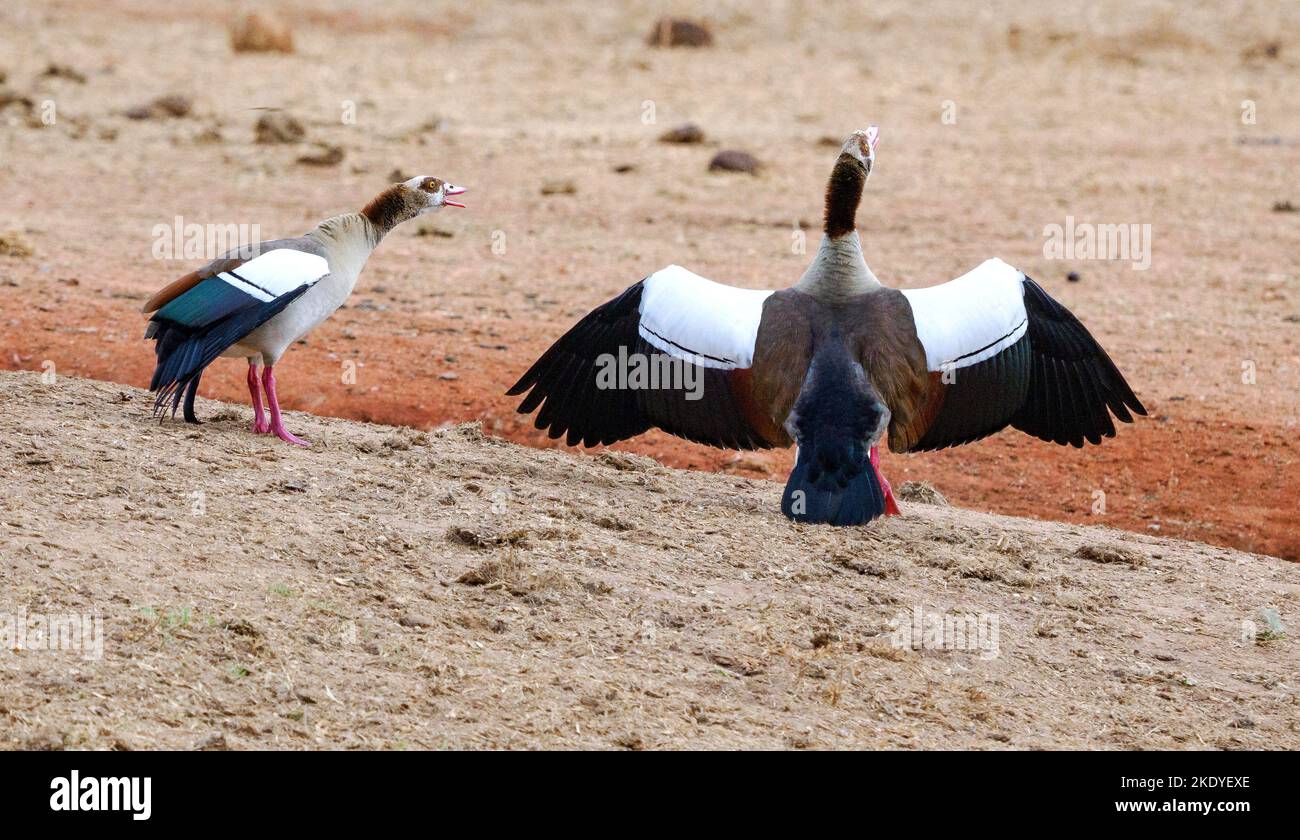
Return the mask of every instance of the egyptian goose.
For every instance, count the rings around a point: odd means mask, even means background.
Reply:
[[[826,190],[824,238],[812,263],[792,288],[774,292],[741,289],[715,283],[674,265],[654,273],[590,313],[549,348],[507,393],[525,396],[517,410],[526,414],[538,409],[535,425],[572,445],[610,444],[657,427],[680,437],[724,448],[760,449],[798,444],[796,463],[783,493],[782,512],[795,520],[853,526],[898,510],[890,486],[879,471],[878,441],[887,428],[890,450],[901,453],[937,449],[978,440],[1010,425],[1044,440],[1077,446],[1115,435],[1110,413],[1126,423],[1146,411],[1118,370],[1084,326],[1025,274],[998,259],[989,260],[955,280],[925,289],[899,290],[883,286],[866,264],[854,221],[863,187],[874,166],[878,127],[851,134],[835,164]],[[641,375],[610,376],[609,367],[640,363]],[[665,375],[645,376],[658,365]]]
[[[288,347],[331,315],[349,297],[371,252],[394,226],[444,206],[465,207],[449,197],[465,193],[465,189],[425,175],[392,185],[359,211],[327,218],[302,237],[263,242],[229,252],[200,269],[183,276],[152,296],[142,311],[153,313],[144,338],[154,338],[157,362],[149,389],[157,392],[154,413],[164,412],[169,401],[173,417],[184,394],[184,420],[197,424],[193,404],[203,370],[220,355],[248,359],[247,381],[255,416],[252,428],[255,433],[271,432],[284,441],[300,445],[308,444],[285,429],[281,417],[273,368]],[[261,386],[265,389],[270,416],[269,423],[263,412],[256,366],[262,362]]]

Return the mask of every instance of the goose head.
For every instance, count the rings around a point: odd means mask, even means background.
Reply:
[[[855,131],[848,137],[841,150],[841,155],[846,155],[860,163],[865,170],[865,175],[869,176],[874,166],[875,152],[879,139],[879,126],[872,124],[866,128]]]
[[[465,188],[452,184],[433,176],[417,176],[400,184],[411,196],[411,203],[416,210],[416,215],[422,215],[444,206],[464,208],[464,203],[453,200],[452,196],[460,195],[466,192]]]
[[[465,193],[466,189],[433,176],[418,176],[391,186],[377,196],[363,208],[362,213],[372,224],[377,236],[381,238],[396,225],[446,206],[464,208],[464,204],[451,198]]]

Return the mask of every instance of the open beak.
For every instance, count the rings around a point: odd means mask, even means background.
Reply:
[[[444,205],[455,207],[464,208],[467,206],[460,202],[451,200],[451,196],[461,195],[467,192],[466,188],[451,185],[447,185],[444,200]]]
[[[879,125],[873,124],[867,128],[867,138],[872,154],[874,155],[879,139]]]

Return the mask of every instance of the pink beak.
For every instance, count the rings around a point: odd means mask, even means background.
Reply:
[[[460,195],[467,192],[466,188],[452,185],[448,185],[445,192],[444,203],[445,205],[454,207],[465,208],[465,204],[451,200],[450,196]]]
[[[872,153],[874,154],[879,140],[879,125],[873,124],[867,128],[867,138]]]

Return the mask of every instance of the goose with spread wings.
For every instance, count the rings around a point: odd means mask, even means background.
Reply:
[[[855,220],[862,190],[874,166],[879,130],[874,126],[849,136],[835,164],[826,190],[824,239],[814,260],[794,287],[775,292],[741,289],[712,282],[676,265],[659,270],[593,311],[551,346],[507,393],[524,396],[517,411],[537,414],[534,425],[571,445],[596,446],[630,438],[655,427],[687,439],[723,448],[756,449],[797,445],[796,462],[783,493],[782,511],[794,520],[854,526],[899,511],[890,486],[879,470],[878,444],[887,431],[889,449],[899,453],[939,449],[976,441],[1010,426],[1045,441],[1081,447],[1115,435],[1113,418],[1127,423],[1146,411],[1114,363],[1079,320],[1024,273],[998,259],[988,260],[955,280],[928,288],[899,290],[883,286],[866,265]]]

